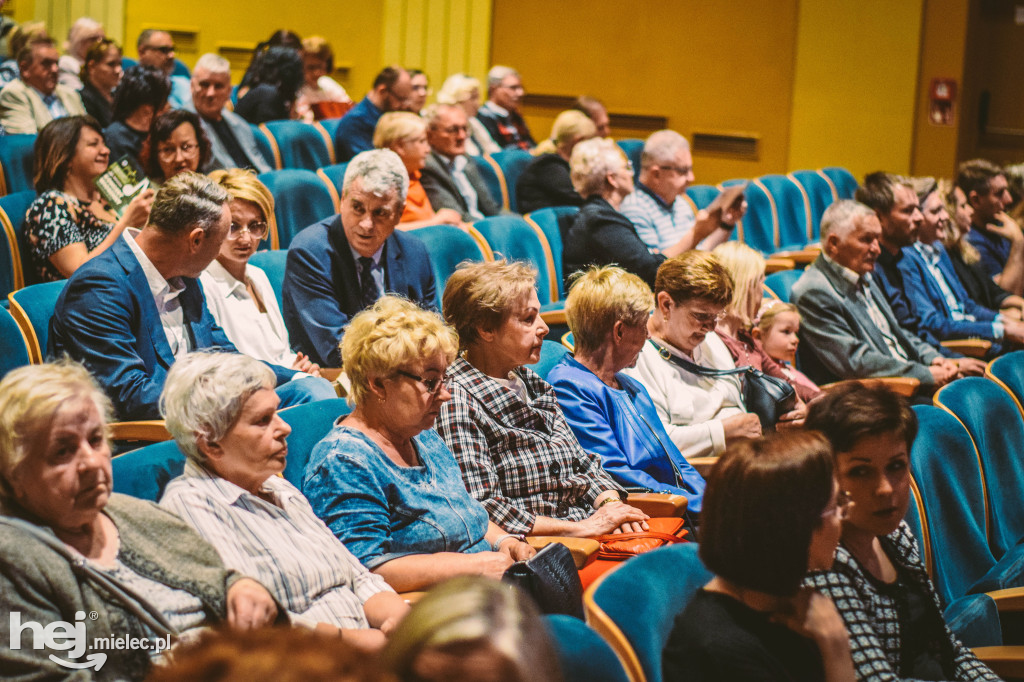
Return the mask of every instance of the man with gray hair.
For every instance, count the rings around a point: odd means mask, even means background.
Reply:
[[[197,61],[191,77],[191,102],[185,108],[198,114],[204,131],[211,144],[211,158],[203,172],[226,168],[250,168],[258,173],[269,172],[272,168],[257,145],[249,123],[240,116],[224,108],[231,96],[230,64],[227,60],[213,53],[208,53],[201,56]]]
[[[171,178],[156,196],[147,225],[135,235],[127,232],[114,245],[76,270],[58,298],[50,326],[47,355],[54,359],[66,354],[86,365],[111,399],[119,420],[159,419],[158,401],[168,369],[191,350],[208,349],[237,352],[208,310],[197,278],[217,255],[231,225],[228,193],[203,175],[186,172]],[[294,405],[335,395],[328,382],[271,364],[282,403]]]
[[[880,252],[881,227],[877,215],[871,208],[850,199],[832,204],[824,213],[821,224],[821,254],[795,284],[791,296],[802,317],[801,368],[817,382],[825,383],[839,379],[860,379],[872,377],[911,377],[920,380],[922,392],[927,394],[958,376],[961,370],[954,361],[945,358],[934,348],[900,328],[881,288],[871,275]]]
[[[686,188],[695,180],[689,142],[675,130],[662,130],[651,134],[645,143],[641,156],[641,166],[635,191],[624,199],[619,210],[633,223],[640,238],[649,248],[664,251],[678,244],[682,246],[682,251],[698,248],[708,251],[728,239],[737,222],[745,214],[746,204],[695,211],[692,203],[683,196]]]
[[[520,112],[521,100],[525,93],[519,73],[508,66],[493,66],[488,75],[488,101],[477,111],[477,118],[484,126],[495,142],[503,149],[519,148],[530,151],[536,144]]]
[[[294,351],[304,353],[314,362],[324,367],[341,367],[340,341],[350,318],[386,293],[399,294],[429,309],[436,306],[436,286],[430,259],[425,245],[411,232],[394,231],[403,213],[409,182],[408,175],[400,158],[392,150],[373,150],[359,153],[349,164],[345,173],[339,214],[305,228],[294,238],[289,247],[282,296],[282,312]]]
[[[422,173],[421,181],[431,205],[435,211],[447,208],[458,211],[465,222],[472,222],[501,213],[501,207],[495,197],[490,194],[485,181],[475,162],[467,156],[468,120],[465,110],[459,105],[436,104],[428,108],[426,115],[427,123],[427,139],[432,151],[427,158]]]

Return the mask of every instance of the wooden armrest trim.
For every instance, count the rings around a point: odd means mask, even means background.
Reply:
[[[1001,677],[1007,679],[1024,677],[1024,646],[988,646],[986,647],[976,647],[972,649],[973,653],[994,672]]]
[[[110,424],[112,438],[116,441],[134,441],[159,442],[170,440],[171,436],[167,430],[163,420],[145,420],[139,421],[117,422]]]
[[[991,348],[992,344],[990,341],[982,339],[960,339],[943,341],[941,345],[946,348],[957,351],[969,357],[983,359]]]
[[[772,256],[766,260],[766,273],[771,273],[786,270],[793,270],[796,266],[796,261],[792,258],[787,256],[783,258]]]
[[[920,380],[909,377],[873,377],[871,378],[857,379],[840,381],[820,386],[823,391],[829,391],[851,382],[859,382],[871,386],[886,386],[896,393],[910,398],[916,392],[920,385]]]
[[[581,569],[586,563],[590,557],[596,553],[600,547],[600,543],[596,540],[588,538],[582,538],[554,536],[530,536],[525,539],[531,546],[538,550],[552,543],[563,544],[570,550],[577,568]]]
[[[627,503],[639,509],[652,517],[682,517],[687,508],[688,500],[685,496],[662,493],[630,493],[627,498]]]
[[[706,479],[712,468],[719,458],[718,456],[708,456],[706,457],[699,457],[691,458],[687,461]]]
[[[544,322],[549,325],[554,324],[563,325],[567,324],[566,314],[565,314],[564,310],[558,310],[554,311],[546,311],[539,313]]]
[[[997,608],[1001,611],[1024,611],[1024,588],[1009,588],[985,593],[996,602]]]

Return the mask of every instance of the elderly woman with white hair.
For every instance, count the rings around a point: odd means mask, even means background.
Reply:
[[[81,17],[74,22],[70,28],[65,46],[66,53],[58,59],[58,82],[74,90],[80,90],[83,86],[80,73],[87,54],[91,47],[106,37],[103,26],[94,19],[87,17]]]
[[[575,341],[575,353],[563,357],[547,375],[566,419],[583,448],[600,456],[603,468],[628,489],[684,495],[688,500],[687,511],[700,513],[705,480],[684,457],[667,432],[648,392],[638,380],[621,372],[634,365],[649,336],[647,324],[655,303],[651,289],[638,277],[614,265],[586,270],[573,284],[566,300],[566,313]]]
[[[466,143],[466,154],[473,156],[489,155],[501,151],[501,149],[484,126],[477,117],[477,113],[481,105],[481,89],[479,80],[464,74],[454,74],[445,81],[437,95],[436,100],[438,104],[457,105],[465,111],[468,121],[468,127]]]
[[[408,607],[383,579],[364,568],[315,514],[298,489],[279,475],[284,471],[290,427],[278,414],[273,372],[258,360],[235,354],[193,353],[176,363],[169,372],[161,398],[161,410],[169,430],[187,458],[183,475],[168,483],[160,504],[182,518],[215,546],[227,566],[253,576],[272,588],[274,595],[285,608],[293,624],[337,634],[350,645],[372,650],[384,645],[385,637],[408,611]]]
[[[532,152],[536,158],[525,167],[515,186],[517,211],[526,213],[543,208],[561,206],[581,206],[584,200],[572,185],[569,161],[573,150],[577,144],[597,136],[597,127],[585,113],[575,110],[568,110],[560,113],[553,124],[550,138],[540,143]]]
[[[191,634],[201,627],[223,623],[243,628],[264,626],[280,615],[275,601],[261,584],[225,567],[216,550],[180,519],[152,503],[112,492],[111,452],[106,436],[110,402],[83,366],[67,362],[23,367],[9,372],[0,384],[0,609],[5,615],[0,621],[0,669],[6,679],[72,679],[109,680],[142,679],[169,639]],[[86,653],[99,638],[133,638],[140,646]],[[62,634],[53,639],[33,633],[44,627]]]

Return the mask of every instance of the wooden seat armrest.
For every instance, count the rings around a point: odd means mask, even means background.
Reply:
[[[943,341],[941,345],[946,348],[956,351],[968,357],[983,359],[991,348],[992,344],[990,341],[982,339],[962,339]]]
[[[540,315],[544,322],[550,326],[551,324],[560,325],[567,325],[567,319],[564,310],[554,310],[552,311],[542,311]]]
[[[414,604],[420,600],[426,593],[426,591],[414,591],[410,592],[399,593],[399,596],[409,604]]]
[[[1020,587],[1016,587],[988,592],[985,594],[994,600],[999,611],[1011,612],[1024,611],[1024,588]]]
[[[116,441],[142,441],[154,443],[170,440],[171,436],[167,430],[163,420],[145,420],[139,421],[117,422],[110,424],[112,439]]]
[[[809,249],[778,252],[770,256],[770,260],[780,259],[793,261],[794,264],[807,265],[814,262],[821,251]]]
[[[600,544],[597,540],[586,538],[565,537],[557,536],[528,536],[525,541],[538,550],[552,543],[558,543],[567,547],[572,555],[577,569],[582,568],[588,560],[592,556],[598,551]]]
[[[337,381],[344,370],[341,368],[321,368],[320,373],[321,377],[332,383]]]
[[[909,377],[875,377],[853,380],[848,380],[836,382],[820,386],[823,391],[829,391],[851,382],[859,382],[873,387],[881,385],[887,387],[894,392],[903,396],[910,397],[914,395],[920,386],[920,380]]]
[[[793,270],[796,266],[796,261],[790,257],[780,257],[774,255],[766,260],[766,273],[771,273],[786,270]]]
[[[688,501],[685,496],[665,493],[630,493],[627,498],[627,503],[639,509],[652,517],[668,518],[673,517],[682,517],[687,508]]]
[[[719,456],[708,456],[704,457],[697,457],[691,458],[687,461],[700,473],[702,477],[707,478],[711,469],[718,460]]]
[[[976,647],[972,649],[973,653],[997,675],[1007,680],[1024,678],[1024,646],[989,646],[985,647]]]

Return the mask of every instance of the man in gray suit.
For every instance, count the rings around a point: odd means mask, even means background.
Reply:
[[[422,173],[421,182],[434,210],[448,208],[458,211],[465,222],[471,222],[501,213],[501,206],[490,193],[474,161],[465,154],[468,122],[466,114],[460,105],[436,105],[427,115],[428,122],[427,137],[432,149]]]
[[[205,133],[211,143],[211,159],[204,172],[225,168],[250,168],[261,174],[272,170],[271,165],[259,150],[249,123],[238,115],[224,108],[231,96],[230,65],[227,60],[212,52],[200,56],[192,72],[192,102],[188,109],[198,114]]]
[[[834,204],[825,211],[821,225],[821,254],[793,286],[792,299],[802,316],[802,336],[801,355],[802,369],[818,382],[873,377],[912,377],[920,380],[923,392],[928,393],[957,377],[971,366],[960,367],[956,361],[944,358],[935,348],[900,328],[881,288],[871,275],[880,252],[881,225],[873,209],[854,201],[844,200]]]

